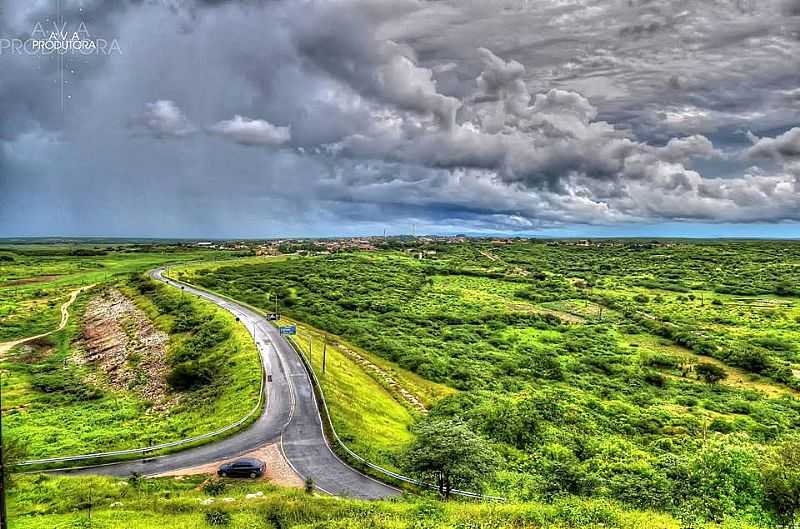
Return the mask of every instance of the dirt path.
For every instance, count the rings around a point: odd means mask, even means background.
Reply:
[[[275,484],[288,487],[302,488],[304,484],[303,480],[297,475],[287,463],[281,452],[280,447],[276,444],[270,444],[263,447],[239,456],[256,458],[266,463],[266,472],[261,479],[270,481]],[[211,474],[215,475],[220,465],[239,458],[224,459],[205,464],[158,474],[154,477],[172,477],[205,474]]]
[[[93,287],[96,284],[92,284],[77,289],[71,292],[69,299],[61,307],[61,318],[59,326],[55,329],[38,335],[28,337],[13,341],[0,343],[0,357],[4,356],[9,351],[16,346],[32,340],[46,336],[64,329],[69,319],[69,308],[75,301],[80,293]]]
[[[422,402],[416,396],[401,385],[390,373],[340,342],[334,341],[333,344],[343,353],[362,368],[382,385],[391,388],[390,393],[395,392],[412,407],[421,413],[426,414],[427,410]]]

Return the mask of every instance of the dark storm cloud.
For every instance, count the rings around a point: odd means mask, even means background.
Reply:
[[[65,14],[85,21],[91,32],[119,39],[123,54],[75,60],[64,100],[60,96],[61,67],[57,59],[0,55],[0,179],[5,233],[69,231],[135,233],[239,234],[246,225],[253,236],[313,230],[321,226],[400,224],[486,229],[530,230],[577,223],[605,224],[678,220],[773,222],[800,217],[796,164],[783,136],[762,131],[798,126],[795,20],[792,3],[684,0],[677,2],[509,2],[500,6],[473,2],[402,0],[273,1],[151,0],[113,2],[62,0]],[[11,0],[13,6],[0,15],[0,36],[24,33],[33,21],[53,14],[54,3]],[[764,137],[747,146],[746,129]],[[59,211],[58,224],[45,221],[47,211]],[[36,208],[21,206],[35,196]]]
[[[62,70],[66,72],[66,80],[78,90],[105,66],[108,55],[98,54],[89,57],[72,55],[61,58],[57,54],[37,55],[15,53],[8,47],[0,51],[0,140],[11,140],[20,135],[37,128],[58,129],[64,125],[60,98],[53,95],[60,87]],[[84,27],[93,37],[101,37],[108,41],[114,40],[117,21],[128,9],[142,3],[138,1],[122,0],[72,0],[28,2],[9,0],[0,11],[0,39],[28,40],[37,30],[46,33],[63,30],[70,33]]]

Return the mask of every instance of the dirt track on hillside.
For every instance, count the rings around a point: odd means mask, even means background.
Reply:
[[[47,336],[53,333],[64,329],[69,319],[69,308],[75,301],[80,293],[93,287],[96,284],[92,284],[77,289],[71,292],[69,299],[61,307],[61,320],[59,325],[56,329],[37,335],[32,336],[9,342],[0,343],[0,359],[9,351],[16,346],[35,339]]]

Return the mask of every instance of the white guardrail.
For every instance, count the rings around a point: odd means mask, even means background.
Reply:
[[[320,383],[314,371],[309,359],[291,337],[288,341],[293,348],[302,358],[307,370],[312,378],[316,389],[315,394],[318,393],[324,410],[325,419],[334,439],[339,447],[355,460],[378,473],[402,482],[429,489],[438,490],[436,485],[429,483],[400,474],[370,462],[347,447],[339,437],[333,425],[325,397]],[[476,492],[453,489],[449,493],[460,496],[484,500],[504,502],[508,500],[504,497],[484,495]]]
[[[247,414],[237,421],[214,431],[192,437],[145,447],[104,452],[30,460],[15,463],[14,466],[22,467],[27,466],[47,465],[96,460],[104,460],[113,459],[115,463],[120,458],[130,455],[138,455],[142,456],[163,450],[187,445],[212,438],[234,430],[246,423],[252,416],[260,410],[265,398],[265,385],[266,373],[263,359],[256,342],[257,351],[261,368],[261,378],[258,401],[255,405]]]

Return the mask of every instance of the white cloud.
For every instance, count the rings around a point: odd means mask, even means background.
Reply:
[[[196,131],[196,129],[175,103],[169,100],[160,100],[146,104],[146,111],[140,116],[134,119],[135,123],[142,125],[151,131],[156,137],[163,138],[178,138],[187,136]]]
[[[275,146],[284,144],[290,141],[291,137],[290,127],[276,126],[264,120],[251,119],[237,115],[233,119],[219,122],[209,129],[213,134],[228,138],[235,142],[243,145],[258,146]]]
[[[747,151],[747,155],[752,158],[770,158],[781,161],[787,161],[800,159],[800,127],[795,127],[778,136],[773,138],[767,137],[759,138],[750,133],[750,138],[754,141],[754,145]]]

